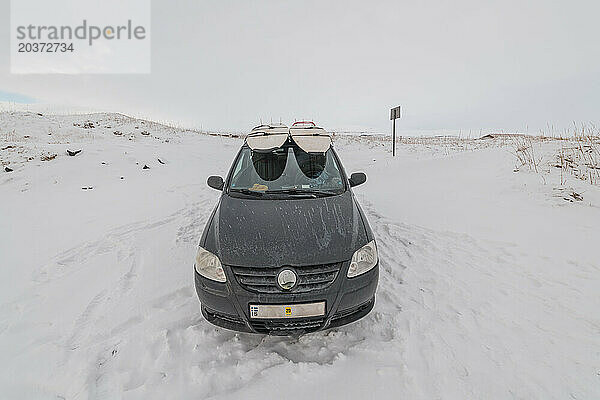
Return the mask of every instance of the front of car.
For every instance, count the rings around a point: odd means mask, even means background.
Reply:
[[[330,145],[318,152],[309,152],[290,136],[275,148],[265,149],[251,148],[246,142],[241,149],[225,182],[214,177],[209,178],[209,185],[222,190],[222,195],[206,226],[200,242],[195,265],[195,284],[205,318],[213,324],[239,331],[286,335],[318,330],[347,324],[366,315],[373,308],[378,278],[378,259],[375,241],[367,221],[352,193],[351,186],[364,182],[364,174],[355,174],[348,179],[335,152]]]

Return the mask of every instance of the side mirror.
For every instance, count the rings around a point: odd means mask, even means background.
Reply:
[[[363,184],[366,180],[367,179],[365,174],[361,172],[356,172],[358,173],[352,173],[350,178],[349,179],[350,186],[353,187]]]
[[[210,176],[207,180],[207,182],[208,186],[214,189],[218,190],[222,190],[224,186],[224,182],[222,177],[220,176]]]

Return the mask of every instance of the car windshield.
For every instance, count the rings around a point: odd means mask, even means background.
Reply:
[[[290,144],[270,151],[257,151],[245,146],[241,151],[234,166],[229,186],[230,192],[251,195],[272,194],[284,194],[296,195],[309,194],[332,195],[342,193],[345,189],[340,169],[330,147],[325,153],[307,153],[294,144]]]

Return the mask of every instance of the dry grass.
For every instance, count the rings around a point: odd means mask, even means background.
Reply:
[[[561,178],[561,184],[564,184],[567,176],[571,176],[594,185],[600,184],[600,136],[595,136],[587,135],[579,135],[572,139],[567,141],[563,141],[554,162],[553,167],[560,168]]]
[[[524,166],[538,173],[540,170],[540,166],[543,160],[543,156],[541,154],[537,154],[535,149],[535,145],[539,142],[540,138],[528,137],[521,137],[514,140],[514,153],[520,166]]]
[[[6,142],[6,143],[19,141],[18,140],[20,139],[18,135],[16,134],[14,129],[10,130],[12,131],[0,131],[0,142]]]
[[[423,152],[435,155],[442,155],[446,156],[463,152],[475,151],[484,149],[509,146],[513,144],[517,137],[509,135],[497,135],[492,138],[477,138],[439,135],[437,136],[398,136],[396,139],[396,149],[400,155],[404,152]],[[356,142],[390,153],[392,152],[392,140],[390,136],[381,134],[371,135],[339,135],[334,133],[334,143],[341,142],[349,143]]]
[[[552,168],[558,169],[560,174],[560,185],[564,186],[569,178],[574,178],[595,185],[600,185],[600,131],[593,125],[575,126],[571,130],[565,131],[565,135],[554,135],[550,137],[542,135],[535,137],[523,137],[516,140],[513,146],[513,152],[520,167],[525,167],[537,173],[549,173]],[[556,144],[551,153],[543,152],[542,143]]]

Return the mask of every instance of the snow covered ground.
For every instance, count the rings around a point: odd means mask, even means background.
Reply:
[[[305,398],[494,399],[600,399],[600,252],[597,245],[600,232],[600,188],[570,177],[560,191],[557,173],[537,174],[517,166],[511,145],[501,141],[456,143],[442,140],[398,145],[398,156],[392,160],[386,140],[340,136],[335,144],[348,172],[365,170],[369,181],[355,190],[377,238],[381,261],[381,274],[375,310],[361,321],[341,328],[292,338],[239,334],[212,326],[202,319],[193,285],[193,260],[198,239],[219,194],[205,185],[208,174],[225,175],[242,139],[204,135],[117,115],[52,116],[15,112],[0,115],[0,398],[15,399],[220,399]],[[583,195],[583,201],[565,201],[570,190]],[[65,150],[83,150],[71,158]],[[540,151],[553,151],[550,143]]]

